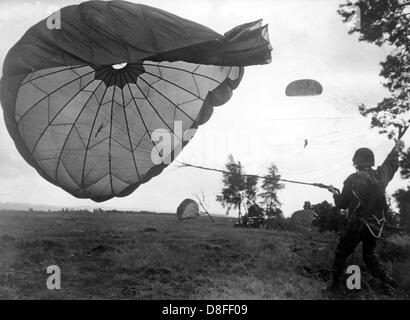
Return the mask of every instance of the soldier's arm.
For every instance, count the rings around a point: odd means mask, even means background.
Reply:
[[[345,180],[344,185],[342,191],[340,194],[336,193],[333,194],[334,202],[335,202],[335,206],[340,209],[347,209],[353,199],[352,200],[353,195],[352,190],[352,181],[351,177],[349,177]]]
[[[390,181],[391,181],[399,166],[399,161],[398,159],[399,153],[397,148],[394,148],[387,156],[382,165],[377,168],[377,170],[381,179],[382,184],[383,182],[383,184],[385,188]]]

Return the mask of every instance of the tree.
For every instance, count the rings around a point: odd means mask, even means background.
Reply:
[[[410,123],[409,113],[410,109],[410,0],[358,0],[354,2],[349,1],[339,6],[338,12],[343,18],[343,22],[349,22],[353,14],[360,14],[360,25],[352,29],[348,33],[359,33],[359,41],[365,41],[379,46],[386,45],[393,49],[381,64],[380,76],[384,78],[383,85],[389,90],[390,94],[375,106],[369,107],[363,104],[359,106],[360,113],[364,116],[371,116],[371,126],[378,128],[380,133],[385,134],[391,139],[399,137],[403,134]],[[397,190],[393,196],[398,203],[401,225],[410,228],[410,185],[405,189]],[[406,153],[402,152],[400,162],[402,179],[410,179],[410,147]]]
[[[257,199],[257,189],[258,177],[254,176],[245,176],[245,183],[244,198],[249,200],[250,201],[255,203]]]
[[[410,231],[410,185],[405,189],[400,189],[395,192],[393,196],[397,203],[399,210],[400,226],[406,230]],[[405,154],[403,152],[403,156],[400,162],[400,166],[401,168],[400,173],[402,178],[408,180],[410,177],[410,147]]]
[[[374,44],[378,46],[387,45],[393,48],[391,52],[381,64],[382,69],[380,74],[385,80],[383,84],[390,92],[390,96],[385,98],[375,106],[369,107],[363,104],[359,106],[360,113],[364,116],[371,116],[371,126],[379,128],[380,133],[387,133],[389,138],[393,138],[403,131],[405,127],[409,125],[410,121],[407,114],[410,109],[410,0],[360,0],[353,2],[349,1],[339,6],[338,12],[343,18],[343,22],[349,22],[353,14],[360,14],[360,25],[350,30],[349,33],[359,33],[359,41],[365,41]]]
[[[225,187],[222,189],[221,194],[217,195],[216,200],[221,203],[224,208],[228,207],[228,213],[231,208],[238,209],[238,218],[241,219],[241,212],[242,200],[247,199],[255,201],[257,192],[257,186],[258,178],[254,176],[243,175],[243,168],[240,162],[236,163],[229,160],[225,165],[227,172],[223,172],[223,183]]]
[[[405,189],[399,189],[392,195],[397,204],[399,211],[399,216],[400,226],[406,230],[410,231],[410,185]],[[410,179],[410,148],[408,148],[406,152],[402,152],[402,157],[400,161],[400,172],[402,179],[406,179],[406,180]]]
[[[410,147],[409,149],[408,147],[407,152],[402,152],[402,157],[400,161],[400,166],[401,170],[400,173],[402,178],[407,180],[410,179]]]
[[[258,195],[261,199],[261,203],[266,209],[267,214],[271,216],[281,215],[281,211],[280,209],[281,203],[279,202],[277,192],[285,187],[280,182],[280,176],[277,167],[272,163],[268,168],[268,174],[264,176],[261,187],[263,191]]]
[[[268,218],[285,218],[282,210],[278,207],[277,208],[273,208],[269,209],[266,210],[266,214]]]
[[[396,191],[393,195],[393,196],[397,202],[399,210],[400,218],[400,226],[408,231],[410,231],[410,186],[408,186],[407,189],[400,189]]]
[[[340,210],[328,202],[324,200],[323,202],[312,206],[313,211],[317,214],[313,224],[319,227],[319,232],[329,231],[338,232],[344,228],[346,221],[346,217],[341,214]]]

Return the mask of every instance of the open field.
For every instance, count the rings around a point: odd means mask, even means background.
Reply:
[[[346,297],[324,295],[322,290],[330,276],[329,271],[337,238],[332,233],[320,234],[316,232],[308,234],[271,230],[233,228],[234,219],[216,218],[216,224],[205,217],[181,223],[176,221],[175,216],[163,214],[86,213],[62,212],[55,213],[2,211],[0,215],[0,298],[5,299],[329,299]],[[400,285],[393,297],[387,297],[377,293],[377,283],[363,269],[364,287],[360,292],[347,294],[347,299],[410,299],[410,245],[408,241],[403,244],[384,241],[381,245],[380,255],[391,269]],[[61,290],[48,290],[46,286],[47,276],[46,267],[54,264],[60,266],[62,275]],[[359,249],[349,262],[362,266]]]

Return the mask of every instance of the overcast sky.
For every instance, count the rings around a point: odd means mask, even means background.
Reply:
[[[273,47],[271,63],[267,65],[247,67],[242,81],[229,102],[217,108],[209,121],[199,129],[196,135],[179,156],[178,160],[222,169],[230,153],[245,166],[245,172],[263,175],[270,163],[276,164],[283,178],[331,184],[340,188],[345,178],[354,171],[351,160],[354,152],[358,147],[366,146],[374,150],[377,164],[381,163],[393,146],[393,142],[377,134],[377,130],[369,130],[369,120],[358,115],[357,106],[360,102],[372,106],[388,94],[381,84],[379,64],[388,52],[388,48],[381,48],[365,43],[359,43],[356,35],[348,35],[347,28],[336,13],[340,0],[316,0],[304,1],[288,0],[250,1],[200,0],[146,1],[142,0],[137,2],[157,7],[207,26],[222,34],[238,25],[262,18],[269,27],[270,40]],[[210,212],[223,213],[224,209],[215,200],[215,196],[222,189],[221,174],[187,168],[177,169],[172,164],[160,175],[140,187],[126,198],[117,198],[98,204],[88,200],[77,199],[41,178],[19,155],[0,115],[0,202],[25,202],[65,206],[88,206],[125,208],[172,212],[183,199],[204,192]],[[30,26],[47,16],[56,4],[63,6],[81,2],[77,1],[20,1],[0,0],[0,59],[2,64],[7,52]],[[304,186],[286,184],[286,188],[280,192],[282,208],[287,216],[302,207],[304,201],[308,200],[314,203],[332,199],[330,193],[325,190]],[[324,90],[322,96],[305,98],[288,98],[284,93],[287,83],[298,78],[314,78],[322,83]],[[397,174],[388,188],[389,193],[406,184]],[[303,149],[304,139],[308,139],[309,145]],[[406,140],[408,146],[410,141],[408,134]]]

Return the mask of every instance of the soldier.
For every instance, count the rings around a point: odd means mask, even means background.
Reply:
[[[336,249],[333,265],[333,281],[329,289],[332,291],[336,291],[340,289],[341,277],[344,271],[346,259],[353,253],[358,244],[362,241],[363,258],[365,265],[373,276],[381,280],[385,289],[391,292],[394,281],[388,274],[381,263],[375,252],[376,240],[381,237],[385,221],[384,212],[387,207],[385,192],[386,187],[392,179],[398,168],[398,156],[401,145],[400,139],[398,140],[395,147],[388,155],[383,164],[376,169],[372,169],[375,163],[373,152],[367,148],[361,148],[356,151],[353,158],[353,163],[357,171],[356,173],[352,174],[345,180],[342,192],[331,186],[329,190],[333,195],[336,207],[340,209],[348,209],[348,223],[340,239]]]
[[[305,201],[304,204],[303,209],[306,210],[312,210],[312,206],[310,202],[309,201]]]

